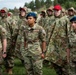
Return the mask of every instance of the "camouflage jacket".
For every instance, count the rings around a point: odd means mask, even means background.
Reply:
[[[60,65],[58,61],[61,59],[62,60],[66,60],[65,56],[66,58],[66,50],[68,47],[68,28],[67,28],[69,24],[68,25],[68,21],[65,17],[61,17],[59,18],[55,18],[55,21],[53,25],[54,29],[52,34],[51,32],[52,36],[53,37],[51,37],[48,49],[51,49],[50,58],[51,56],[52,62],[53,62]]]
[[[27,51],[27,55],[30,56],[37,56],[41,54],[42,53],[41,46],[40,46],[43,41],[46,41],[46,35],[45,31],[42,27],[37,24],[35,24],[32,28],[28,27],[25,29],[24,34],[24,39],[25,39],[27,46],[26,44]]]
[[[0,23],[2,26],[3,27],[7,30],[7,39],[11,39],[12,37],[13,30],[12,27],[13,22],[12,19],[10,19],[7,17],[3,18],[1,18]]]
[[[72,27],[70,31],[69,32],[69,36],[68,34],[69,39],[70,49],[70,57],[71,59],[76,61],[76,32]]]

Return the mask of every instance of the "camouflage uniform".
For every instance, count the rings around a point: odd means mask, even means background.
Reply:
[[[50,39],[50,34],[54,20],[54,18],[53,14],[49,16],[46,16],[45,23],[46,21],[45,26],[44,28],[47,34],[46,35],[46,40],[47,46],[48,48],[49,37]],[[49,61],[49,55],[50,51],[51,50],[47,49],[46,56],[45,60]],[[53,10],[51,8],[48,9]]]
[[[22,51],[22,54],[25,60],[25,67],[27,71],[27,75],[42,75],[42,65],[43,67],[42,62],[43,61],[41,57],[42,49],[41,51],[41,46],[40,46],[42,42],[44,42],[46,40],[46,36],[44,35],[46,35],[44,29],[40,26],[37,24],[35,24],[32,28],[28,27],[24,30],[24,38],[26,42],[26,45],[25,50]]]
[[[25,17],[22,19],[19,18],[17,24],[17,26],[15,27],[13,35],[15,40],[13,41],[17,44],[18,43],[20,35],[19,34],[19,33],[21,26],[25,26],[26,25],[25,20],[26,20]],[[17,50],[15,47],[15,53],[16,55],[15,56],[20,59],[23,60],[23,59],[19,50],[19,47]]]
[[[68,47],[67,35],[68,31],[67,27],[69,23],[68,19],[65,17],[54,17],[53,21],[54,19],[54,21],[51,27],[52,27],[50,34],[51,32],[50,36],[52,33],[51,39],[50,37],[50,41],[48,47],[48,48],[51,52],[50,53],[50,59],[48,59],[52,62],[51,63],[56,71],[57,74],[60,75],[68,75],[66,69],[67,65],[66,67],[66,54],[67,56],[66,51]],[[52,30],[53,28],[53,32]]]
[[[16,46],[15,49],[15,56],[21,60],[22,62],[24,60],[21,54],[20,48],[21,49],[22,48],[23,50],[21,43],[19,42],[23,40],[20,38],[22,38],[21,34],[19,34],[21,30],[22,32],[22,29],[26,27],[27,21],[25,17],[26,16],[23,16],[19,15],[17,19],[19,19],[17,21],[17,25],[14,31],[13,37],[14,36],[16,40],[15,39],[16,45],[19,45],[19,47]],[[26,12],[26,9],[25,10]]]
[[[7,45],[8,43],[7,48],[7,57],[5,59],[5,67],[8,71],[8,69],[13,67],[14,65],[14,60],[13,62],[14,58],[13,56],[14,52],[14,48],[12,43],[12,39],[13,29],[14,23],[12,19],[13,18],[8,18],[8,14],[7,16],[8,10],[5,8],[1,9],[1,10],[6,12],[6,14],[3,18],[2,16],[1,19],[0,23],[7,31]]]
[[[71,29],[70,29],[68,37],[69,37],[69,47],[70,51],[69,49],[70,53],[70,65],[69,63],[70,67],[69,70],[70,68],[69,73],[69,75],[76,75],[76,16],[74,16],[74,17],[70,19],[71,25]]]
[[[68,10],[68,13],[71,11],[73,14],[72,15],[68,14],[68,16],[69,20],[73,17],[75,16],[75,9],[72,7],[71,6]]]
[[[2,67],[1,67],[3,63],[2,50],[2,39],[6,39],[6,31],[0,24],[0,75],[1,75],[2,69]]]
[[[72,29],[71,30],[69,33],[69,37],[70,45],[70,72],[69,70],[70,74],[68,75],[76,75],[76,31]]]
[[[41,16],[38,22],[38,24],[42,26],[44,28],[45,28],[46,22],[46,14],[45,10],[43,12],[42,10],[40,16]]]
[[[47,34],[46,35],[46,39],[47,47],[48,47],[50,35],[51,32],[53,27],[52,27],[54,23],[55,19],[54,21],[54,16],[50,16],[52,17],[47,17],[47,18],[46,22],[47,20],[45,30]],[[50,53],[50,49],[47,49],[45,61],[46,60],[50,61],[49,60],[50,56],[49,58]]]

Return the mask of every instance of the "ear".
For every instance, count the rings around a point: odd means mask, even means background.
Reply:
[[[33,16],[34,22],[36,22],[36,20]]]

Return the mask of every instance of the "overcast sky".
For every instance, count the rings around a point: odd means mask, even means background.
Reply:
[[[25,3],[25,2],[29,2],[33,0],[0,0],[0,9],[4,7],[7,7],[9,9],[13,9],[15,7],[19,8],[20,6],[23,7]]]

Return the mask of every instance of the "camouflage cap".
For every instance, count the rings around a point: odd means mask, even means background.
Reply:
[[[46,13],[46,10],[42,10],[41,13]]]
[[[72,7],[71,7],[67,10],[70,11],[74,11],[75,13],[75,9]]]
[[[3,8],[2,8],[0,12],[3,13],[7,13],[8,11],[9,10],[5,7]]]
[[[46,10],[48,11],[49,10],[53,11],[53,8],[55,7],[51,6]]]
[[[21,11],[22,10],[26,12],[27,11],[27,7],[20,7],[19,10]]]

